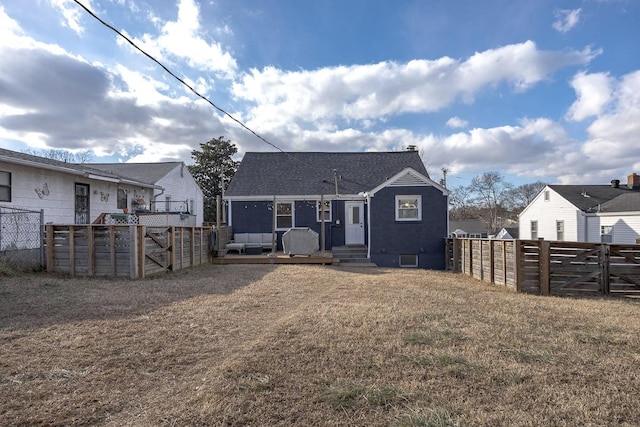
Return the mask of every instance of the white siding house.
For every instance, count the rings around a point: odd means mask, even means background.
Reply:
[[[182,162],[150,164],[117,164],[125,166],[120,170],[113,165],[97,164],[73,164],[26,154],[0,148],[0,206],[44,211],[44,221],[59,224],[86,224],[94,222],[101,214],[131,211],[141,208],[149,209],[156,198],[167,195],[183,202],[175,209],[183,212],[189,212],[196,216],[195,225],[201,225],[203,217],[203,198],[201,190]]]
[[[621,186],[618,180],[612,181],[611,185],[547,185],[519,215],[519,234],[521,239],[537,239],[585,242],[604,242],[628,244],[635,243],[640,236],[640,175],[630,174],[626,186]]]
[[[92,165],[102,170],[122,175],[152,183],[157,187],[145,208],[155,212],[178,212],[189,213],[196,216],[196,225],[202,225],[204,204],[203,199],[203,192],[183,162],[163,162],[161,163],[126,163],[98,164]]]

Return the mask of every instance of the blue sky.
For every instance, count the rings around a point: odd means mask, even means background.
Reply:
[[[440,180],[442,167],[449,169],[449,186],[468,185],[472,177],[487,171],[499,171],[514,185],[540,180],[552,183],[608,183],[640,168],[640,0],[578,0],[574,1],[476,0],[214,0],[84,0],[80,1],[216,104],[273,144],[285,151],[389,151],[417,145],[433,179]],[[275,150],[191,92],[70,0],[0,0],[0,146],[20,151],[48,149],[93,150],[96,162],[128,161],[133,162],[181,160],[192,163],[190,152],[213,137],[225,136],[238,146],[239,152]]]

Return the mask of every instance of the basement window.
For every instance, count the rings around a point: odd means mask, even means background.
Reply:
[[[0,171],[0,201],[5,202],[11,202],[11,172],[6,172]]]
[[[402,267],[407,267],[409,268],[414,267],[412,268],[418,267],[418,255],[416,254],[402,254],[399,258],[399,266]]]

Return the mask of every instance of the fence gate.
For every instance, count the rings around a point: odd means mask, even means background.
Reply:
[[[152,274],[165,271],[171,271],[173,268],[173,251],[174,231],[173,227],[143,227],[142,240],[140,247],[143,259],[140,265],[142,269],[141,277],[147,274]]]
[[[44,215],[44,211],[37,211],[12,207],[0,206],[0,262],[4,263],[15,270],[24,271],[32,271],[41,269],[44,265],[43,238],[42,228]]]

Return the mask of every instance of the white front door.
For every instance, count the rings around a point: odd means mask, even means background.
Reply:
[[[357,201],[347,201],[345,204],[346,217],[345,232],[345,244],[349,245],[360,244],[364,244],[365,229],[364,228],[364,203]]]

